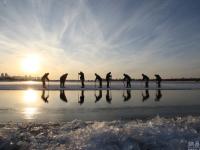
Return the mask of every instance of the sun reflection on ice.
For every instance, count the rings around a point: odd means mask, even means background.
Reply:
[[[38,103],[37,102],[38,98],[39,99],[38,95],[36,91],[31,89],[29,89],[25,91],[23,97],[23,99],[25,103],[25,107],[22,111],[22,112],[24,115],[24,119],[28,119],[29,120],[34,119],[37,114],[39,114],[38,108],[36,107]]]
[[[37,101],[37,95],[36,91],[32,90],[33,89],[29,89],[25,91],[24,94],[23,98],[25,102],[29,103],[33,103]]]
[[[26,107],[28,108],[24,108],[23,112],[24,116],[24,119],[28,119],[29,120],[34,119],[37,114],[39,113],[38,108],[34,107]]]

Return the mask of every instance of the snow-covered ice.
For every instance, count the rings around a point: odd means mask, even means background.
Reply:
[[[12,123],[12,122],[0,124],[0,149],[18,148],[29,149],[70,149],[74,150],[78,149],[83,150],[95,150],[93,149],[102,150],[148,150],[161,150],[159,149],[167,150],[180,150],[188,148],[188,143],[192,141],[200,141],[200,117],[196,117],[192,116],[183,117],[163,118],[158,116],[147,120],[136,120],[126,121],[118,120],[105,122],[105,121],[100,122],[98,121],[88,121],[86,122],[78,120],[75,120],[71,122],[62,122],[38,123],[34,122],[30,123]]]

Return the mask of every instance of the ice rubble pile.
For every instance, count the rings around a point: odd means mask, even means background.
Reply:
[[[200,117],[196,117],[190,116],[186,117],[164,118],[157,117],[147,120],[118,121],[102,122],[95,121],[85,122],[79,120],[75,120],[71,122],[53,123],[8,123],[0,124],[0,148],[8,149],[17,148],[42,149],[84,149],[91,150],[95,149],[102,150],[121,150],[158,149],[166,149],[172,150],[183,149],[187,149],[188,143],[190,141],[200,141]]]

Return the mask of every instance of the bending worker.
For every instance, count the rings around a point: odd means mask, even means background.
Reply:
[[[84,73],[81,71],[77,74],[80,75],[80,78],[82,86],[81,88],[84,88],[85,87],[84,82],[85,80]]]
[[[141,80],[145,81],[145,87],[148,88],[149,84],[149,77],[147,75],[143,74],[142,75],[143,79]]]
[[[111,72],[109,72],[108,74],[107,72],[106,78],[107,84],[107,88],[110,88],[110,82],[112,78]]]
[[[162,79],[159,74],[155,74],[157,84],[160,89],[161,86],[161,81]]]
[[[49,73],[45,73],[42,77],[41,79],[43,86],[43,88],[46,88],[46,81],[45,83],[46,80],[49,81],[48,74],[49,76]]]
[[[65,82],[68,75],[68,73],[64,74],[60,77],[60,88],[64,88],[65,86]]]
[[[126,88],[131,88],[131,77],[127,74],[124,73],[123,76],[124,74],[124,79],[123,80],[127,82]]]
[[[99,83],[99,88],[102,88],[102,79],[99,75],[95,73],[96,78],[95,79],[95,85],[96,87],[96,82],[98,79]]]

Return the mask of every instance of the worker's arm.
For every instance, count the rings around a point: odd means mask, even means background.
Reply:
[[[48,77],[46,77],[47,81],[50,81]]]

